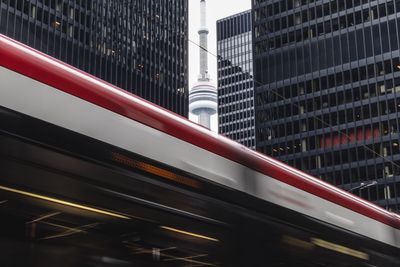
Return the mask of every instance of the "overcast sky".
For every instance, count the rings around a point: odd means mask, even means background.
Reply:
[[[251,8],[251,0],[206,0],[207,6],[207,25],[209,29],[208,42],[208,49],[211,53],[216,54],[216,21],[219,19],[244,11]],[[198,31],[200,23],[200,17],[199,12],[200,0],[189,0],[189,39],[197,44],[199,43],[197,30]],[[191,89],[192,85],[196,82],[199,71],[199,47],[189,42],[189,89]],[[209,64],[209,74],[216,87],[217,74],[216,69],[217,63],[215,57],[209,54],[208,58]],[[216,126],[216,115],[212,122],[212,130],[217,131]]]

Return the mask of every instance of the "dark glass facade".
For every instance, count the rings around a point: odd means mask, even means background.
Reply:
[[[253,77],[252,46],[252,27],[251,10],[249,10],[217,21],[217,43],[218,65],[218,101],[219,133],[224,135],[250,148],[255,148],[255,130],[254,107]]]
[[[399,38],[400,34],[400,1],[335,0],[331,1],[296,0],[269,1],[253,0],[254,32],[254,61],[255,79],[258,83],[255,90],[256,130],[257,150],[279,159],[337,186],[341,187],[390,210],[400,211],[400,161],[399,138],[400,83]]]
[[[123,0],[119,1],[105,0],[0,0],[0,32],[54,57],[107,81],[135,94],[184,116],[188,116],[188,45],[186,39],[188,32],[188,5],[187,0],[166,1],[152,0]]]

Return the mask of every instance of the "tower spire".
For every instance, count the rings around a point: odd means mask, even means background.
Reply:
[[[200,71],[198,79],[198,81],[208,81],[210,80],[208,72],[208,35],[209,31],[207,27],[206,18],[206,2],[205,0],[201,0],[200,3],[200,27],[198,31],[199,37],[200,50],[199,54],[200,58],[199,63],[200,61]]]

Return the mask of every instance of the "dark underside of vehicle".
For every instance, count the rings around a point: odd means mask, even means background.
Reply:
[[[152,160],[59,127],[0,107],[0,266],[328,266],[400,266],[399,249],[384,244],[264,201]]]

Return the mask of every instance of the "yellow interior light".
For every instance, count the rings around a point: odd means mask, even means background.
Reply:
[[[71,202],[58,199],[42,195],[29,192],[20,190],[13,188],[2,186],[0,186],[0,190],[6,191],[26,196],[55,203],[75,208],[100,214],[118,218],[123,219],[130,219],[130,217],[117,213],[96,208],[83,205]]]
[[[174,232],[182,234],[187,235],[194,237],[211,241],[218,242],[219,242],[219,240],[214,238],[198,234],[174,228],[166,226],[160,226],[160,228]]]
[[[363,252],[352,249],[349,248],[341,245],[330,242],[320,239],[316,238],[312,238],[311,241],[314,245],[325,248],[326,249],[351,256],[365,260],[369,260],[369,255]]]

